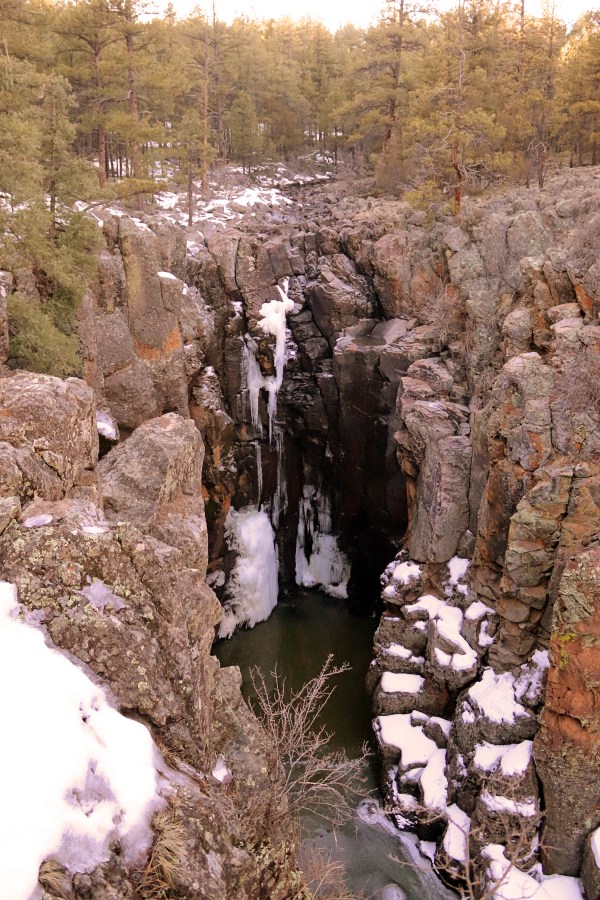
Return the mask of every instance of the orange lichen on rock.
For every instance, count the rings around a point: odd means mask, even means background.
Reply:
[[[166,337],[161,346],[156,347],[142,343],[137,340],[134,342],[136,353],[142,359],[147,360],[155,360],[165,357],[182,348],[182,342],[180,330],[177,323],[172,330]]]

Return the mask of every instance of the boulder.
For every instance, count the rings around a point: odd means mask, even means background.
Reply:
[[[0,440],[14,447],[14,460],[20,460],[30,474],[34,488],[44,483],[53,485],[52,492],[60,490],[64,495],[94,467],[98,458],[98,434],[96,425],[94,393],[83,381],[73,378],[62,380],[51,376],[25,372],[19,372],[0,379]]]
[[[201,478],[204,449],[200,434],[192,421],[171,413],[164,416],[150,420],[139,427],[125,443],[116,446],[101,460],[98,467],[102,480],[106,516],[112,522],[126,521],[151,531],[156,537],[180,549],[188,565],[200,570],[200,579],[206,574],[206,528]]]

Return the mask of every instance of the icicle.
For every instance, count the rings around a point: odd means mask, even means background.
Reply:
[[[271,519],[274,527],[278,528],[281,515],[285,513],[287,509],[287,490],[284,461],[284,453],[283,434],[281,430],[276,427],[275,434],[275,438],[277,457],[277,477],[276,490],[273,498],[273,502]]]
[[[260,441],[256,440],[254,443],[255,449],[255,457],[257,480],[257,506],[259,509],[263,490],[262,454]]]
[[[331,503],[329,497],[316,490],[313,486],[305,485],[299,511],[299,523],[296,547],[296,583],[308,588],[319,586],[328,594],[341,598],[347,598],[347,585],[350,574],[350,565],[348,559],[338,546],[336,537],[332,532]]]
[[[265,386],[265,379],[261,372],[256,356],[257,345],[250,336],[246,335],[244,347],[245,371],[246,386],[250,402],[250,415],[253,426],[262,433],[262,425],[259,414],[259,395],[261,387]]]
[[[257,345],[250,335],[246,335],[245,341],[246,377],[250,401],[251,421],[254,426],[262,430],[259,415],[259,389],[264,388],[268,394],[268,404],[269,440],[272,441],[273,433],[273,425],[277,407],[277,397],[282,384],[286,357],[286,314],[294,309],[294,303],[287,295],[289,281],[284,279],[284,289],[277,286],[280,298],[261,304],[261,318],[256,325],[266,334],[270,334],[275,337],[275,349],[274,354],[275,376],[264,376],[261,371],[256,356]]]

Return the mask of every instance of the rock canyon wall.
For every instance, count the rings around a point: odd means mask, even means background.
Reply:
[[[600,823],[595,777],[599,764],[598,663],[600,473],[600,174],[591,170],[558,172],[541,193],[515,189],[467,202],[459,218],[434,218],[394,201],[350,197],[343,182],[302,192],[288,216],[247,213],[231,225],[184,231],[149,214],[141,220],[106,212],[98,279],[80,312],[84,381],[18,373],[1,379],[2,577],[16,584],[22,606],[35,611],[53,642],[79,659],[113,691],[118,707],[150,723],[161,746],[203,771],[220,753],[261,791],[260,732],[243,708],[234,674],[218,670],[209,650],[222,613],[213,586],[231,621],[246,621],[236,563],[231,510],[263,515],[261,535],[270,521],[282,588],[319,584],[333,595],[367,607],[383,570],[383,608],[368,685],[373,693],[383,790],[399,821],[438,844],[436,860],[442,869],[464,878],[465,831],[475,858],[497,845],[524,870],[541,856],[547,874],[584,875],[588,898],[599,896],[592,835]],[[231,837],[224,800],[193,792],[186,781],[185,803],[220,821],[216,849],[200,829],[187,843],[216,884],[211,897],[284,896],[292,869],[271,841],[268,865],[255,860],[268,810],[260,808],[249,837]],[[520,840],[506,846],[507,819]],[[542,810],[541,850],[536,844]]]

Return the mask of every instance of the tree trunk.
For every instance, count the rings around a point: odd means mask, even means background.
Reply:
[[[462,197],[462,185],[464,174],[458,160],[458,147],[453,147],[452,160],[452,164],[457,176],[457,180],[454,193],[454,215],[456,216],[460,213]]]
[[[192,150],[190,146],[188,157],[187,189],[188,220],[188,226],[193,225],[193,167]]]
[[[204,64],[203,108],[203,123],[204,129],[202,143],[202,153],[200,177],[202,194],[203,198],[207,198],[208,182],[208,148],[209,126],[209,27],[207,18],[206,22]],[[213,3],[213,18],[215,15],[215,9]]]
[[[125,4],[125,12],[126,30],[125,39],[127,55],[127,75],[129,107],[131,118],[134,124],[134,134],[131,143],[131,160],[133,177],[142,178],[140,151],[136,134],[139,121],[139,111],[135,65],[135,50],[133,26],[133,10],[130,0]]]
[[[107,173],[106,131],[104,125],[100,124],[98,126],[98,146],[99,164],[98,175],[100,188],[104,187],[106,183]]]

